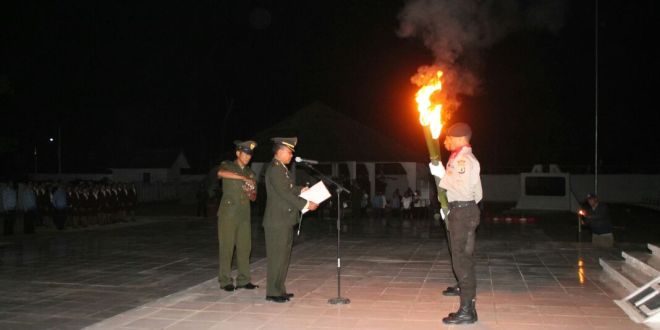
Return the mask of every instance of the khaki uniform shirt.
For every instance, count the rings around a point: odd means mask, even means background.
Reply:
[[[480,164],[472,152],[472,148],[466,146],[461,149],[456,156],[452,158],[448,161],[445,175],[441,180],[439,186],[447,191],[447,197],[449,202],[458,201],[474,201],[478,203],[482,198],[482,189],[480,177]]]
[[[235,215],[236,212],[249,216],[250,202],[247,194],[243,188],[244,180],[230,179],[222,178],[222,197],[217,215],[221,217],[221,213],[226,213],[223,215]],[[242,168],[234,161],[225,161],[220,164],[220,169],[251,178],[256,181],[256,176],[249,166]]]

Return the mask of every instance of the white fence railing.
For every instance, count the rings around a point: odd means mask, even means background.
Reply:
[[[139,202],[150,202],[174,200],[185,202],[193,202],[196,197],[196,193],[199,188],[199,182],[189,182],[167,183],[158,182],[154,183],[139,183],[135,185],[138,193]]]

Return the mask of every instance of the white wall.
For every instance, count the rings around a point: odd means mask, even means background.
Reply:
[[[150,182],[165,182],[170,181],[169,169],[163,169],[145,168],[143,169],[112,169],[113,175],[113,180],[120,182],[143,182],[143,173],[150,173]]]
[[[644,175],[623,174],[619,175],[599,175],[599,188],[598,194],[602,200],[606,202],[629,203],[647,203],[652,200],[660,204],[660,175]],[[521,187],[519,174],[503,175],[491,174],[482,176],[482,184],[484,192],[484,201],[499,202],[518,202]],[[570,189],[578,201],[582,201],[583,197],[594,190],[593,175],[570,175]],[[428,175],[428,164],[401,163],[409,174],[408,185],[413,189],[422,188],[417,185],[422,185]],[[372,183],[372,190],[375,183],[375,173],[371,173],[370,179]],[[388,196],[392,195],[388,186]],[[371,166],[375,163],[364,163]]]
[[[503,202],[513,202],[517,201],[520,193],[520,175],[482,175],[481,179],[482,179],[483,196],[484,201]]]
[[[649,201],[660,201],[660,175],[645,175],[624,174],[620,175],[599,175],[598,180],[598,194],[601,200],[606,202],[627,203],[646,203]],[[520,193],[520,175],[482,175],[482,182],[485,201],[508,202],[513,202],[517,201]],[[570,189],[579,201],[583,200],[587,193],[594,191],[594,179],[593,175],[570,175]]]
[[[37,173],[35,174],[30,174],[28,179],[35,181],[60,181],[67,182],[76,180],[97,181],[105,179],[114,180],[112,174],[88,174],[82,173],[78,174],[74,173],[59,174],[49,173]]]
[[[138,194],[139,202],[145,202],[166,201],[177,200],[186,203],[193,203],[196,197],[196,193],[199,188],[199,182],[173,182],[171,183],[159,182],[147,184],[141,183],[136,183],[136,187]]]
[[[642,204],[660,204],[660,175],[644,175],[625,174],[621,175],[599,175],[598,187],[598,193],[602,201],[608,202]],[[142,172],[152,172],[152,182],[166,181],[168,170],[156,170],[152,169],[136,170],[124,170],[118,169],[112,174],[34,174],[30,176],[30,180],[47,181],[69,181],[77,179],[90,180],[100,180],[105,178],[118,182],[131,182],[142,183]],[[514,174],[512,175],[482,175],[482,182],[484,193],[484,201],[499,202],[516,202],[520,194],[520,175]],[[157,200],[161,198],[167,198],[187,196],[197,184],[197,179],[203,179],[203,176],[181,176],[186,178],[180,181],[191,182],[190,187],[182,188],[176,185],[156,185],[145,189],[146,196],[143,200]],[[593,175],[570,175],[570,189],[579,201],[582,201],[588,192],[593,192],[594,184]],[[425,164],[416,168],[418,181],[424,178],[424,171],[428,169]],[[252,167],[257,170],[264,165],[252,163]],[[410,186],[415,187],[418,182],[413,182]]]

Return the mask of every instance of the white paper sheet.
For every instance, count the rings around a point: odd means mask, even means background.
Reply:
[[[315,203],[320,205],[324,201],[330,197],[331,195],[327,188],[324,184],[323,181],[319,181],[314,185],[307,190],[301,193],[299,196],[307,200]],[[302,212],[305,213],[309,210],[303,208]]]

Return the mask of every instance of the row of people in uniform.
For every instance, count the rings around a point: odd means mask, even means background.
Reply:
[[[91,225],[102,225],[120,222],[124,222],[129,220],[134,221],[135,208],[137,207],[138,201],[137,188],[132,184],[122,183],[94,184],[84,183],[80,185],[69,187],[67,190],[67,196],[70,207],[70,224],[74,227],[85,227]]]
[[[51,221],[57,229],[62,230],[68,226],[73,228],[114,223],[121,221],[134,220],[134,214],[138,201],[137,189],[133,184],[83,181],[74,183],[65,183],[47,181],[31,182],[17,184],[12,182],[0,183],[0,191],[2,195],[2,201],[0,205],[3,215],[3,235],[12,235],[18,217],[22,216],[24,233],[29,234],[34,233],[35,227],[47,225]]]

